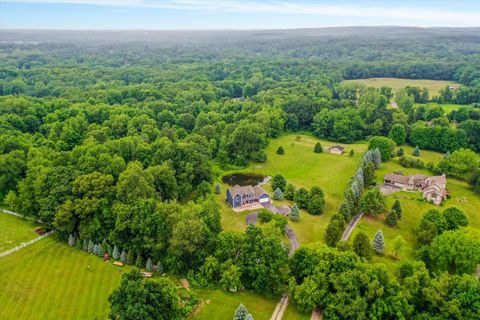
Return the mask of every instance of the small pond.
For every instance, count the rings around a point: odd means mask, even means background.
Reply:
[[[222,182],[232,186],[235,185],[243,186],[250,185],[256,185],[263,181],[266,177],[263,175],[251,173],[234,173],[232,174],[226,175],[222,177]]]

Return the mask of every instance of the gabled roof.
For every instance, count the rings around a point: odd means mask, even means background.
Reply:
[[[387,173],[384,177],[384,180],[387,180],[403,184],[409,184],[410,177],[392,173],[388,174]]]
[[[236,185],[229,189],[231,196],[234,197],[239,194],[246,194],[255,193],[254,190],[254,188],[250,185],[246,186],[242,186]]]
[[[258,198],[264,194],[266,194],[266,192],[258,185],[254,186],[253,188],[255,195],[255,197]]]
[[[329,147],[329,151],[331,149],[338,149],[343,151],[345,149],[344,147],[339,145],[337,145]]]

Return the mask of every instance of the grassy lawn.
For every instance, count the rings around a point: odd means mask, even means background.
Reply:
[[[0,212],[0,252],[3,252],[12,248],[22,243],[30,240],[39,236],[35,233],[34,229],[40,225],[37,223],[22,219],[21,218]]]
[[[443,211],[447,208],[454,206],[464,211],[468,218],[471,227],[480,230],[480,196],[472,191],[466,182],[452,178],[447,178],[447,187],[452,197],[443,202],[441,206],[436,206],[427,202],[421,201],[422,197],[420,192],[404,192],[394,193],[387,196],[387,204],[390,209],[394,202],[397,198],[401,204],[403,212],[402,218],[397,226],[393,227],[387,226],[383,221],[384,217],[382,216],[376,218],[370,217],[364,217],[355,229],[350,237],[351,242],[356,233],[363,231],[372,239],[377,230],[381,229],[385,235],[387,257],[375,257],[375,261],[379,261],[389,264],[393,264],[396,260],[392,258],[393,252],[392,244],[393,240],[396,236],[400,235],[407,241],[407,245],[400,254],[400,258],[409,258],[414,254],[415,234],[415,229],[424,213],[431,209],[438,209]],[[390,173],[397,170],[402,170],[405,175],[420,173],[429,175],[430,173],[426,170],[410,168],[403,168],[395,158],[382,164],[380,169],[377,172],[377,179],[378,183],[383,183],[383,177],[386,173]],[[420,159],[426,163],[431,161],[438,162],[443,156],[443,154],[431,151],[421,150]],[[403,146],[406,155],[411,155],[413,148],[409,146]]]
[[[130,268],[119,269],[110,263],[104,263],[102,259],[73,248],[51,237],[48,237],[11,255],[0,258],[0,306],[0,319],[106,319],[109,309],[107,297],[119,284],[122,274]]]
[[[445,112],[445,116],[446,115],[452,111],[455,110],[459,109],[461,107],[467,106],[469,105],[451,104],[441,104],[433,102],[429,102],[431,103],[423,104],[415,104],[415,107],[424,106],[441,106]]]
[[[297,134],[283,136],[270,142],[266,150],[268,160],[264,164],[252,163],[246,168],[224,172],[219,171],[218,182],[221,186],[221,192],[217,197],[222,213],[222,224],[225,230],[243,231],[245,227],[245,218],[248,213],[235,213],[225,201],[225,192],[228,186],[220,181],[222,175],[238,171],[258,173],[271,176],[280,174],[297,187],[304,187],[308,189],[316,185],[320,186],[325,193],[326,205],[325,212],[319,216],[313,216],[302,210],[300,222],[290,222],[301,244],[322,240],[324,232],[331,216],[338,208],[343,197],[344,188],[356,169],[362,154],[368,146],[363,143],[344,145],[346,149],[346,155],[336,155],[325,153],[316,154],[312,151],[317,140],[325,147],[339,144],[330,141],[320,140],[308,135],[300,135],[300,140],[296,140]],[[285,155],[277,155],[276,150],[281,145],[285,150]],[[274,194],[269,184],[265,188],[270,195]],[[351,158],[348,153],[352,148],[356,154]],[[273,203],[276,204],[292,204],[286,201]]]
[[[388,78],[367,78],[369,79],[346,80],[342,82],[347,83],[360,83],[365,85],[368,87],[372,87],[379,88],[385,86],[392,88],[395,92],[408,86],[415,87],[424,87],[428,88],[431,97],[438,94],[440,90],[445,88],[448,85],[457,86],[457,87],[461,85],[453,81],[433,80],[424,80],[410,79]]]
[[[269,320],[280,298],[267,298],[251,292],[232,293],[217,289],[218,290],[210,290],[194,289],[195,293],[204,301],[210,300],[209,304],[203,303],[197,315],[190,317],[193,319],[203,320],[216,319],[232,319],[234,314],[240,303],[243,303],[252,315],[254,319]]]

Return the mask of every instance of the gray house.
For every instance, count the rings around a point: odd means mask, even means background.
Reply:
[[[226,191],[226,201],[234,208],[238,208],[245,205],[251,204],[256,202],[261,204],[270,202],[270,198],[268,194],[259,186],[240,186],[236,185]]]

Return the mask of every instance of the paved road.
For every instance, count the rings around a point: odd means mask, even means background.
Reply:
[[[341,240],[345,241],[348,240],[349,237],[354,228],[360,220],[364,213],[363,212],[359,212],[352,220],[345,230],[342,236]]]

